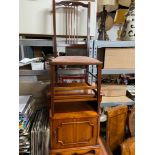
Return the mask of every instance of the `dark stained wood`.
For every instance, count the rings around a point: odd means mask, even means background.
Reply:
[[[89,5],[81,2],[73,1],[59,1],[61,2],[57,2],[56,5],[58,6],[62,5],[67,6],[79,6],[86,7],[87,9],[88,6]]]
[[[126,121],[127,115],[128,107],[124,105],[120,105],[122,106],[118,106],[107,109],[107,114],[108,118],[107,123],[107,132],[106,130],[107,136],[107,140],[106,138],[107,143],[110,147],[112,151],[116,149],[124,140],[125,134]]]
[[[54,57],[56,57],[58,53],[57,54],[57,49],[56,36],[56,13],[55,4],[55,0],[53,0],[52,7],[53,5],[53,35],[54,33],[53,42],[53,49]]]
[[[102,65],[102,62],[96,59],[84,56],[60,56],[58,57],[54,58],[56,59],[50,59],[52,60],[48,63],[51,65]]]

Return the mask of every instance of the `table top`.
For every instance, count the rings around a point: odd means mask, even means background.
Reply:
[[[51,59],[50,64],[51,65],[101,65],[102,63],[102,62],[96,59],[90,57],[84,56],[61,56],[57,57],[53,59]]]

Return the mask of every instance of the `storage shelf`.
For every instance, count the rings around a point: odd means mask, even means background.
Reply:
[[[48,70],[19,70],[19,76],[31,76],[44,75],[49,75]]]
[[[102,69],[102,75],[115,74],[134,74],[135,73],[135,69]],[[93,72],[94,75],[96,75],[96,67]]]
[[[133,105],[135,101],[132,100],[125,95],[121,95],[123,96],[102,96],[101,107],[108,107],[120,105]]]
[[[40,46],[40,47],[44,46],[49,47],[53,46],[53,41],[50,39],[20,39],[19,41],[19,45],[28,46]],[[80,47],[81,46],[86,46],[86,41],[80,41],[74,45],[75,44],[66,44],[65,41],[60,41],[57,43],[58,47],[70,47],[75,46],[75,45]]]
[[[61,102],[65,102],[82,101],[97,101],[97,98],[93,91],[94,90],[96,89],[96,86],[91,86],[86,83],[61,83],[61,84],[59,83],[54,89],[55,93],[53,94],[55,94],[54,98],[54,102],[61,103]]]
[[[102,69],[102,74],[134,74],[135,73],[135,69]]]
[[[64,118],[62,119],[69,118],[77,118],[90,117],[94,117],[98,115],[96,111],[91,106],[90,104],[89,106],[89,102],[69,102],[71,103],[67,102],[69,103],[63,103],[55,104],[54,111],[55,112],[54,115],[53,119],[60,119]]]
[[[121,105],[134,105],[135,103],[135,101],[131,101],[129,102],[105,102],[100,104],[101,107],[109,107]]]
[[[97,48],[101,48],[104,47],[102,48],[107,47],[135,47],[135,41],[108,41],[96,40],[95,43]]]

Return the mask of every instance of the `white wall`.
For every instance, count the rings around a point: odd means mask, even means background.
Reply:
[[[39,34],[53,34],[52,14],[50,13],[52,9],[52,0],[19,0],[19,33]],[[57,12],[57,34],[65,34],[65,25],[64,10],[62,9],[58,9]],[[86,35],[86,27],[87,21],[86,19],[87,13],[86,9],[80,9],[79,13],[79,17],[81,21],[82,19],[82,23],[79,24],[79,35]],[[93,2],[91,4],[91,17],[90,21],[91,35],[94,36],[95,36],[96,23],[96,4],[97,3]]]

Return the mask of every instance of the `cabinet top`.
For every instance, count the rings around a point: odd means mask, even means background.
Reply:
[[[102,63],[102,62],[96,59],[90,57],[84,56],[61,56],[57,57],[53,59],[51,59],[50,64],[53,65],[101,65]]]

